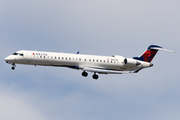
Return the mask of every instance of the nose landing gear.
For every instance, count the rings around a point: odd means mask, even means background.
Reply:
[[[14,70],[15,70],[16,65],[13,63],[11,69]]]
[[[15,70],[15,67],[10,68],[13,70]]]

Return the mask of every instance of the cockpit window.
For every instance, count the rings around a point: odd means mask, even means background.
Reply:
[[[13,55],[17,55],[24,56],[24,54],[22,53],[13,53]]]
[[[20,56],[24,56],[24,54],[20,54]]]
[[[13,55],[18,55],[18,53],[13,53]]]

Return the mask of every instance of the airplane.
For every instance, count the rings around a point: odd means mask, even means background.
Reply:
[[[63,52],[59,53],[55,52],[32,51],[25,50],[21,50],[14,53],[5,58],[6,63],[8,63],[12,65],[12,70],[15,70],[16,64],[22,64],[31,65],[38,66],[36,65],[45,66],[66,67],[79,70],[82,70],[82,76],[86,77],[88,76],[88,72],[90,72],[94,73],[92,77],[96,80],[100,77],[96,74],[113,74],[134,73],[138,73],[140,70],[154,66],[151,62],[154,57],[159,50],[170,52],[175,52],[170,50],[164,49],[161,47],[157,45],[150,45],[146,51],[140,56],[139,57],[127,58],[118,55],[108,56],[87,55],[83,54],[79,54],[79,52],[76,54],[63,53]]]

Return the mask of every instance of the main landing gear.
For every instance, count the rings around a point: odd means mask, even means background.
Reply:
[[[87,77],[88,75],[88,73],[84,71],[82,72],[82,76]]]
[[[12,68],[10,69],[15,70],[16,65],[13,63],[12,66]]]
[[[97,74],[95,72],[93,76],[92,75],[93,79],[97,79],[96,80],[99,78]]]
[[[93,76],[92,75],[93,79],[96,79],[96,81],[99,77],[95,72]],[[84,71],[82,72],[82,76],[87,77],[88,75],[88,73]]]

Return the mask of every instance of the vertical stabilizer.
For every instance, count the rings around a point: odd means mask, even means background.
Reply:
[[[147,62],[151,62],[154,57],[160,48],[161,50],[162,48],[162,47],[155,45],[150,45],[147,50],[143,53],[144,54],[139,57],[134,57],[133,59],[139,60]]]

